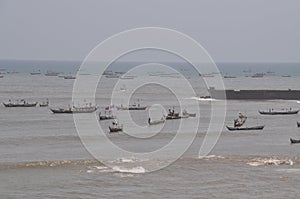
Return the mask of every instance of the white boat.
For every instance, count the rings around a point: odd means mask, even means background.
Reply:
[[[152,121],[150,117],[148,120],[148,124],[151,125],[155,125],[163,123],[167,120],[165,119],[167,118],[163,117],[159,120],[154,120]]]

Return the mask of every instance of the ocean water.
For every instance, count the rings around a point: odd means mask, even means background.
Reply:
[[[157,171],[148,173],[146,165],[159,164],[163,161],[168,161],[164,157],[160,159],[141,159],[137,157],[122,157],[112,160],[115,166],[111,168],[94,158],[83,145],[77,133],[72,115],[52,114],[48,107],[20,108],[6,108],[0,105],[0,124],[1,128],[0,151],[0,190],[1,198],[146,198],[295,198],[299,198],[300,189],[300,144],[291,145],[289,139],[300,137],[300,132],[295,123],[300,120],[299,115],[277,116],[263,116],[258,114],[258,110],[272,108],[277,109],[288,108],[299,109],[300,104],[296,101],[282,101],[278,100],[264,101],[228,101],[225,122],[221,135],[216,145],[207,157],[199,157],[198,153],[206,133],[210,120],[210,111],[213,101],[205,101],[197,100],[197,105],[200,109],[200,114],[195,118],[189,118],[183,121],[191,125],[200,120],[196,138],[189,149],[176,161],[167,167]],[[42,101],[48,98],[52,107],[66,106],[70,103],[71,99],[74,80],[67,80],[57,77],[48,77],[41,75],[32,76],[28,74],[8,74],[0,80],[0,102],[22,98],[32,101]],[[101,122],[101,126],[107,133],[108,138],[114,143],[124,149],[135,152],[149,152],[160,148],[170,142],[175,136],[180,120],[166,121],[164,128],[159,134],[148,139],[138,139],[130,137],[123,133],[117,134],[108,134],[108,127],[110,121]],[[241,76],[233,79],[224,79],[226,88],[241,89],[299,89],[300,81],[299,77],[286,78],[275,76],[254,79]],[[174,106],[176,110],[180,110],[175,96],[167,89],[153,85],[149,85],[136,91],[132,97],[132,101],[139,99],[144,105],[160,104],[167,109]],[[231,125],[239,112],[245,113],[248,117],[246,124],[250,126],[263,124],[266,128],[262,131],[228,132],[225,125]],[[102,111],[110,102],[110,93],[116,79],[103,78],[97,90],[96,101]],[[196,107],[191,106],[189,101],[207,93],[204,82],[198,78],[192,77],[188,79],[195,89],[197,95],[186,100],[185,108],[192,112]],[[148,111],[131,112],[132,119],[139,125],[147,126]],[[122,123],[126,126],[129,122],[123,119]],[[191,133],[188,127],[184,132]],[[124,80],[125,85],[131,80]],[[98,111],[94,113],[97,117]]]

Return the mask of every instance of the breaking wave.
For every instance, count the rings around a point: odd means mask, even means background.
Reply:
[[[257,167],[258,166],[271,166],[286,165],[290,165],[290,166],[294,165],[294,162],[290,159],[282,158],[284,159],[274,158],[256,158],[254,159],[249,162],[247,162],[248,165]]]

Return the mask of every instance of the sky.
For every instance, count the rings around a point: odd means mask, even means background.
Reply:
[[[25,0],[0,0],[0,59],[37,60],[83,60],[94,47],[102,41],[111,36],[125,30],[142,27],[160,27],[174,29],[190,36],[202,45],[216,62],[300,62],[300,13],[300,0],[177,0],[125,0]]]

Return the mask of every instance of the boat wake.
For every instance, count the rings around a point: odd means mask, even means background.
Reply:
[[[206,98],[196,97],[192,97],[190,98],[186,98],[188,99],[200,101],[210,101],[208,102],[214,101],[218,101],[218,100],[211,98]]]

